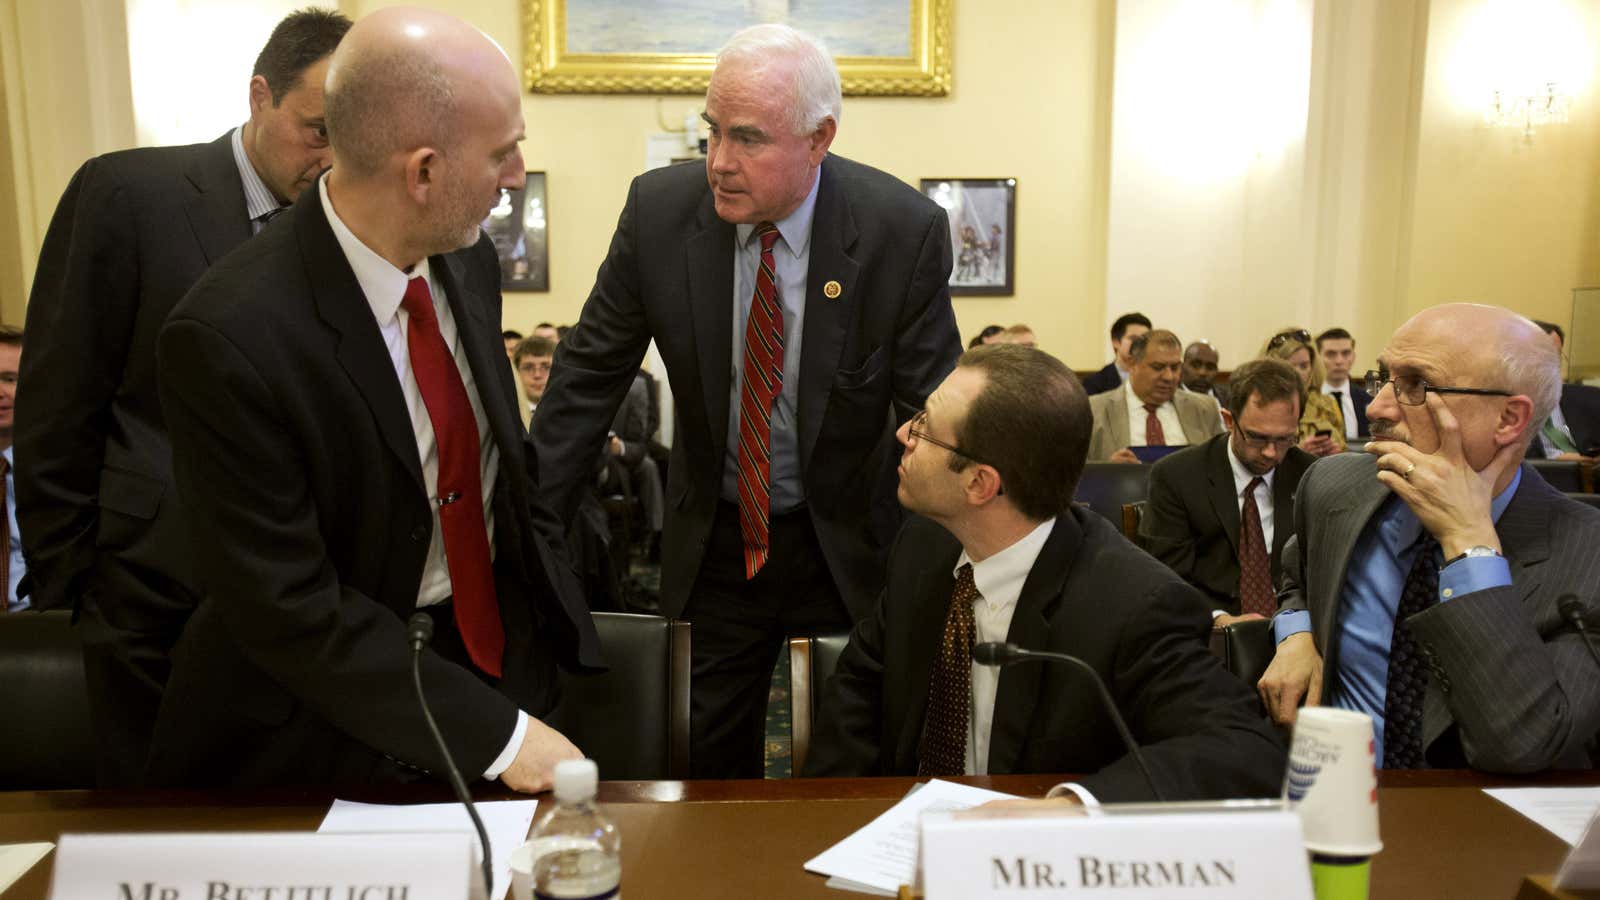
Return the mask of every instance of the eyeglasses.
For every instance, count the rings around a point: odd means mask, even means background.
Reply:
[[[1279,333],[1270,339],[1267,345],[1269,350],[1275,349],[1285,343],[1292,340],[1310,346],[1312,339],[1310,332],[1304,329],[1298,329]]]
[[[953,444],[947,443],[932,436],[926,431],[927,411],[922,409],[909,421],[908,434],[920,441],[924,441],[974,461],[986,464],[977,457]]]
[[[1297,443],[1298,437],[1294,435],[1283,437],[1277,437],[1259,434],[1242,428],[1236,425],[1235,429],[1251,449],[1262,450],[1270,446],[1281,451],[1286,450]]]
[[[1409,375],[1392,376],[1386,367],[1367,372],[1365,379],[1365,389],[1374,399],[1386,385],[1393,384],[1397,401],[1405,405],[1418,406],[1426,404],[1426,392],[1442,394],[1456,394],[1511,397],[1512,393],[1505,390],[1432,385],[1421,377]]]

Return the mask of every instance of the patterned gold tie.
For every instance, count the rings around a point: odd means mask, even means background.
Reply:
[[[974,604],[980,595],[975,586],[971,563],[960,567],[948,610],[943,637],[933,668],[927,710],[919,750],[919,776],[952,776],[965,774],[966,747],[970,720],[972,649],[975,641]]]

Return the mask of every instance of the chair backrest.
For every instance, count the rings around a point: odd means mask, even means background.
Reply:
[[[1224,666],[1253,689],[1263,675],[1274,656],[1276,648],[1270,619],[1250,619],[1211,631],[1210,650],[1223,661]]]
[[[1142,500],[1131,503],[1124,503],[1121,508],[1121,527],[1124,537],[1137,546],[1144,548],[1139,533],[1139,526],[1148,501]]]
[[[1548,459],[1529,459],[1528,461],[1545,479],[1552,486],[1563,493],[1580,493],[1591,492],[1593,487],[1589,482],[1588,474],[1583,464],[1577,461]]]
[[[810,637],[793,637],[789,639],[791,715],[792,731],[791,758],[793,775],[799,776],[803,771],[809,745],[816,706],[828,678],[832,674],[849,639],[849,632],[841,631]]]
[[[1567,493],[1566,496],[1579,502],[1587,504],[1593,507],[1600,508],[1600,494],[1594,493]]]
[[[596,675],[563,675],[563,697],[548,721],[598,764],[601,777],[608,780],[675,780],[689,777],[690,624],[657,616],[597,611],[593,617],[610,671]]]
[[[1075,500],[1084,503],[1116,526],[1121,526],[1123,504],[1146,500],[1148,495],[1149,466],[1141,464],[1091,462],[1086,465],[1075,492]]]
[[[93,788],[95,768],[94,744],[79,633],[70,622],[71,612],[65,611],[25,612],[0,615],[0,732],[0,790]]]

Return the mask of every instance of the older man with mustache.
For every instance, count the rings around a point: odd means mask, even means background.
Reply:
[[[1387,768],[1465,767],[1501,772],[1590,767],[1590,744],[1600,726],[1600,671],[1572,618],[1593,617],[1600,600],[1600,513],[1554,491],[1522,459],[1560,393],[1559,360],[1534,323],[1500,307],[1449,303],[1422,311],[1397,330],[1368,379],[1372,441],[1365,455],[1345,454],[1317,462],[1300,482],[1294,536],[1284,550],[1281,608],[1274,622],[1279,649],[1257,688],[1277,721],[1291,721],[1300,702],[1353,709],[1373,716],[1379,764]]]

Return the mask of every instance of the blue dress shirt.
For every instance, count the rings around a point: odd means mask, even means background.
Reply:
[[[1396,496],[1391,496],[1377,511],[1355,544],[1345,579],[1337,621],[1339,661],[1332,683],[1324,685],[1324,705],[1367,713],[1374,722],[1376,760],[1383,761],[1384,717],[1390,645],[1399,601],[1424,529],[1413,511]],[[1439,570],[1439,602],[1443,603],[1477,591],[1512,584],[1509,563],[1501,556],[1463,558]],[[1290,635],[1311,630],[1309,610],[1292,610],[1279,613],[1273,623],[1276,640],[1280,642]],[[1510,485],[1491,502],[1491,517],[1496,524],[1519,487],[1522,473],[1519,467]]]

